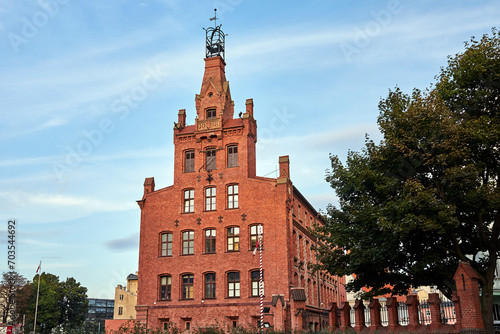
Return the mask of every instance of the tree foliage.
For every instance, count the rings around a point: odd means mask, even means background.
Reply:
[[[472,38],[470,43],[466,43],[464,52],[448,58],[448,64],[436,78],[436,85],[423,92],[416,89],[409,95],[396,88],[379,105],[380,115],[377,121],[384,139],[378,144],[368,139],[361,152],[350,152],[344,165],[337,156],[331,156],[331,168],[326,178],[339,196],[339,207],[328,206],[327,224],[315,231],[324,245],[317,250],[323,268],[337,275],[355,274],[355,280],[346,286],[350,291],[357,291],[363,287],[372,288],[361,293],[366,298],[388,292],[405,293],[410,286],[435,285],[448,295],[453,289],[452,277],[460,260],[470,263],[479,275],[482,288],[483,317],[487,326],[492,326],[492,298],[494,273],[499,252],[500,213],[500,38],[497,29],[493,29],[491,36],[485,35],[479,40]]]
[[[21,296],[29,301],[23,311],[26,317],[26,331],[32,331],[35,317],[36,298],[38,286],[38,281],[40,278],[40,288],[39,292],[36,324],[38,333],[50,333],[56,328],[60,328],[65,331],[80,328],[85,318],[88,309],[87,288],[81,286],[81,284],[71,277],[66,279],[66,281],[60,281],[58,276],[45,272],[38,276],[33,277],[33,283],[27,285],[25,291],[21,291]]]
[[[2,279],[0,283],[0,323],[7,323],[9,319],[12,322],[16,322],[19,314],[17,305],[18,301],[17,297],[21,289],[27,284],[27,280],[21,275],[14,271],[11,271],[2,273]]]
[[[59,322],[64,328],[78,328],[83,322],[87,313],[88,307],[87,292],[87,288],[84,287],[72,277],[66,279],[66,281],[59,284],[60,292],[59,307],[61,311]]]

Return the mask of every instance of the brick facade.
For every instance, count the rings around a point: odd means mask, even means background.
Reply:
[[[234,118],[234,107],[225,73],[225,61],[221,56],[205,58],[205,71],[200,92],[195,98],[196,114],[194,125],[186,125],[187,115],[185,108],[180,110],[174,128],[174,185],[161,189],[155,189],[154,178],[145,178],[143,198],[138,202],[141,210],[137,319],[151,328],[162,328],[170,321],[181,329],[204,327],[217,324],[229,327],[237,325],[256,326],[260,320],[260,300],[258,293],[259,253],[254,255],[257,225],[261,225],[263,230],[262,259],[264,282],[263,306],[268,309],[263,320],[278,329],[322,328],[328,326],[328,312],[332,302],[341,303],[346,299],[342,280],[325,273],[313,272],[310,265],[315,262],[314,250],[315,240],[307,229],[315,224],[322,224],[316,211],[293,185],[290,176],[290,164],[288,156],[279,157],[279,176],[275,178],[256,177],[256,157],[257,125],[253,112],[253,99],[248,99],[245,104],[245,112]]]

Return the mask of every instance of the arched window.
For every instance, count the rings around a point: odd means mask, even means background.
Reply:
[[[203,232],[205,232],[205,252],[206,254],[215,253],[216,251],[216,229],[207,229]]]
[[[194,282],[194,278],[193,274],[185,274],[181,276],[181,283],[182,299],[193,299],[194,297],[194,288],[193,286]]]
[[[257,247],[257,243],[259,234],[259,229],[262,234],[263,232],[262,224],[258,224],[256,225],[251,225],[250,228],[250,249],[253,250]],[[259,244],[259,247],[263,247],[262,240],[263,242],[263,235],[261,235],[261,244]]]
[[[182,254],[185,255],[190,255],[194,254],[194,231],[183,231],[182,234]]]
[[[240,297],[240,273],[238,272],[230,272],[227,274],[228,292],[228,297],[231,298],[235,298]]]
[[[205,287],[204,298],[208,299],[212,298],[216,298],[216,274],[214,273],[205,273],[204,276],[205,283]]]
[[[185,151],[184,162],[184,172],[194,172],[195,170],[195,151],[193,150],[187,150],[189,151]]]
[[[234,251],[238,251],[240,250],[239,243],[239,227],[228,227],[227,230],[227,251],[231,252]]]
[[[205,211],[215,211],[216,209],[216,187],[207,187],[209,188],[205,188]]]
[[[237,167],[238,165],[238,146],[236,145],[231,145],[227,147],[227,167]]]
[[[211,149],[206,149],[206,162],[205,167],[206,165],[206,170],[215,170],[216,168],[216,151],[218,151],[214,148],[209,148]]]
[[[227,205],[228,209],[234,209],[239,207],[239,189],[238,184],[231,184],[233,185],[228,185],[227,190]]]
[[[259,287],[260,281],[260,270],[254,270],[250,272],[251,284],[250,288],[251,294],[252,297],[256,297],[260,296],[260,291]],[[262,277],[263,282],[262,283],[262,294],[264,294],[264,274]]]
[[[216,109],[210,108],[212,109],[207,109],[206,112],[206,119],[211,119],[216,118]]]
[[[183,201],[184,213],[190,213],[194,212],[194,189],[186,189],[188,190],[184,190],[184,194]]]
[[[172,256],[172,233],[170,232],[164,232],[160,234],[160,256],[163,257],[168,256]]]
[[[161,300],[171,300],[171,276],[169,275],[161,275],[159,278],[159,295],[158,299]]]

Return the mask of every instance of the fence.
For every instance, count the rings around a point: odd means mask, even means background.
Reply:
[[[454,294],[452,301],[446,299],[441,300],[438,294],[430,294],[427,300],[423,299],[419,301],[417,295],[408,295],[405,302],[398,302],[396,297],[391,297],[372,300],[368,303],[357,300],[352,308],[348,303],[344,303],[339,307],[333,302],[330,313],[330,320],[331,328],[343,330],[353,329],[358,332],[366,332],[368,327],[370,332],[379,330],[391,332],[412,332],[416,331],[424,333],[454,333],[467,332],[484,333],[484,326],[480,310],[478,278],[472,267],[466,263],[461,262],[453,279],[460,282]],[[500,307],[494,311],[500,316]]]
[[[456,323],[456,315],[454,303],[448,300],[444,300],[439,304],[440,312],[440,319],[436,319],[443,324],[452,325]],[[426,299],[420,299],[418,306],[418,323],[421,325],[430,325],[432,322],[432,318],[429,304]],[[397,310],[398,320],[398,324],[401,326],[408,326],[409,322],[409,317],[408,306],[402,302],[398,302]],[[385,305],[385,301],[380,301],[380,325],[386,328],[389,324],[389,319],[387,306]],[[364,302],[364,324],[359,324],[360,326],[369,327],[372,325],[369,304]],[[356,325],[355,309],[351,308],[349,313],[350,327],[355,327]]]

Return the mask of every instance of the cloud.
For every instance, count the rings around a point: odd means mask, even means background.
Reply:
[[[105,243],[105,244],[110,250],[115,251],[137,250],[137,249],[139,245],[139,232],[134,232],[136,233],[133,233],[128,236],[122,238],[114,239]]]
[[[15,218],[33,223],[40,222],[58,222],[66,220],[74,220],[88,215],[93,213],[116,212],[131,210],[136,209],[136,204],[132,202],[122,201],[118,200],[114,201],[95,197],[81,196],[71,196],[60,194],[46,193],[48,192],[33,193],[22,191],[4,191],[0,193],[0,209]]]
[[[131,150],[118,152],[113,154],[99,155],[95,154],[85,158],[85,161],[94,163],[108,161],[113,161],[133,159],[135,160],[140,159],[159,158],[163,158],[172,156],[172,152],[167,148],[154,148],[150,149]],[[40,157],[24,158],[0,161],[0,167],[36,166],[37,165],[51,165],[56,162],[64,161],[65,156],[44,156]]]

